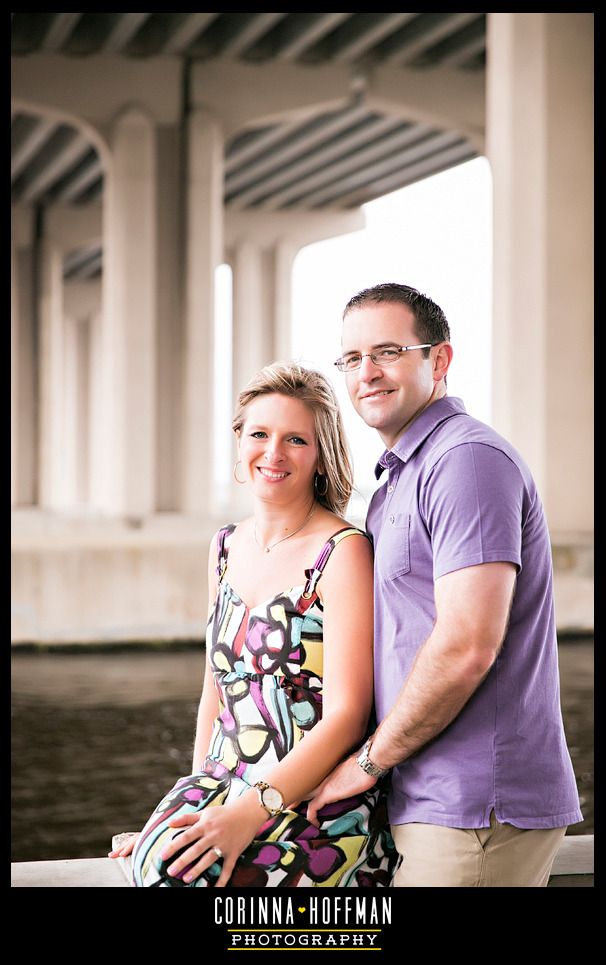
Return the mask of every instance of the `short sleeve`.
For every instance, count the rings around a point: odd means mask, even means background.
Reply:
[[[514,563],[520,570],[524,498],[524,481],[518,466],[501,450],[489,444],[472,442],[462,444],[447,451],[432,466],[423,482],[419,498],[420,511],[431,540],[434,565],[434,580],[452,571],[483,563],[504,561]]]

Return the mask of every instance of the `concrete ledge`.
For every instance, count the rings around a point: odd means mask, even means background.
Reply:
[[[125,874],[113,858],[90,858],[80,859],[12,863],[11,868],[11,887],[129,887]]]
[[[91,858],[87,859],[13,863],[11,867],[11,887],[130,887],[130,859]],[[593,887],[594,855],[594,835],[572,835],[565,837],[555,861],[549,887]]]
[[[552,876],[579,875],[593,875],[594,869],[594,835],[568,835],[564,838],[557,855],[552,870]]]
[[[137,520],[86,516],[81,517],[35,509],[20,508],[12,511],[12,602],[11,643],[52,645],[76,643],[201,640],[204,634],[207,608],[206,569],[209,542],[214,532],[228,519],[242,518],[238,510],[226,511],[222,519],[190,517],[176,513],[158,513]],[[593,631],[593,538],[585,533],[555,534],[552,539],[557,630],[561,633],[581,634]],[[352,522],[363,526],[363,521],[351,513]]]
[[[216,528],[213,521],[189,518],[175,514],[159,514],[142,521],[71,519],[49,513],[20,511],[12,513],[11,586],[11,640],[13,644],[36,643],[47,645],[77,643],[200,640],[204,637],[207,607],[206,572],[209,541]]]

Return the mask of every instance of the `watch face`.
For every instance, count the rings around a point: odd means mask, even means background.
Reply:
[[[262,793],[263,803],[272,809],[279,809],[284,806],[281,795],[273,786],[268,788],[264,789]]]

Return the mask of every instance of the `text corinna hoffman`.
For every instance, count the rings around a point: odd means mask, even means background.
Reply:
[[[303,928],[323,925],[335,928],[350,926],[379,926],[391,924],[391,897],[359,896],[289,897],[291,896],[239,896],[215,897],[214,904],[215,925],[258,926],[299,926]]]

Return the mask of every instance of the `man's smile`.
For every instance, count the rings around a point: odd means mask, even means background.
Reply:
[[[376,390],[359,396],[360,399],[368,399],[370,400],[379,398],[390,394],[396,390],[393,389],[384,389],[380,390]]]

